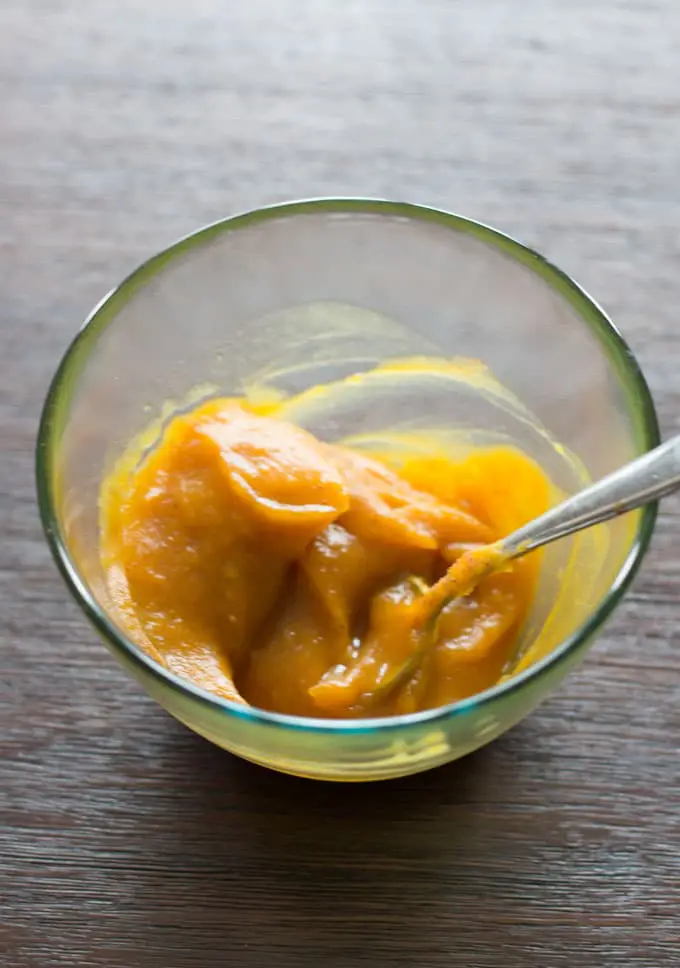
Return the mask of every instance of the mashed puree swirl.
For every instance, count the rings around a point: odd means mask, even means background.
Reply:
[[[550,502],[551,481],[535,462],[511,446],[475,449],[462,458],[423,455],[423,447],[394,466],[349,447],[325,443],[277,416],[275,405],[259,409],[236,399],[212,399],[170,419],[155,447],[134,461],[120,461],[102,487],[101,551],[109,592],[122,625],[141,647],[174,673],[219,696],[269,710],[313,717],[389,716],[439,706],[485,690],[499,680],[514,654],[516,639],[531,606],[540,560],[534,554],[484,578],[471,595],[445,607],[430,646],[409,666],[419,642],[412,623],[416,598],[468,548],[498,539],[545,510]]]

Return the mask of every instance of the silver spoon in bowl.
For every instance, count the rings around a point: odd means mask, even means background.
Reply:
[[[680,488],[680,436],[676,436],[560,503],[497,542],[467,551],[451,565],[444,576],[428,588],[418,579],[411,579],[420,594],[414,606],[413,629],[418,644],[407,660],[378,685],[380,697],[407,679],[414,670],[434,637],[438,618],[444,608],[452,601],[470,594],[484,577],[504,567],[507,563],[549,543],[623,514],[667,495]]]

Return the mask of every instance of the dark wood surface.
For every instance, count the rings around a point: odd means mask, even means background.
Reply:
[[[374,786],[338,787],[275,776],[219,752],[172,721],[115,666],[69,599],[42,543],[33,496],[32,449],[41,398],[62,350],[90,306],[136,262],[201,223],[266,201],[322,194],[372,194],[426,201],[476,216],[533,243],[575,275],[610,310],[639,356],[654,392],[665,434],[680,431],[680,11],[676,0],[478,0],[248,0],[3,0],[0,4],[0,612],[0,962],[8,968],[143,968],[411,966],[477,968],[669,968],[680,964],[680,520],[677,501],[666,503],[652,550],[635,587],[583,666],[541,709],[490,748],[429,775]]]

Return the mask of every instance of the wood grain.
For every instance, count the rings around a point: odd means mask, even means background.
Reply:
[[[367,787],[335,787],[280,777],[236,761],[183,730],[142,694],[109,659],[67,596],[41,540],[33,496],[32,447],[41,400],[57,359],[89,307],[137,261],[198,224],[265,201],[323,194],[385,195],[436,203],[488,221],[538,246],[582,282],[612,312],[642,362],[656,397],[665,433],[680,431],[680,58],[680,6],[673,0],[484,0],[476,5],[455,0],[250,0],[248,5],[212,0],[3,0],[0,9],[0,637],[2,656],[0,704],[0,961],[9,968],[144,968],[409,966],[479,968],[670,968],[680,963],[680,607],[680,514],[678,502],[668,502],[642,575],[580,672],[527,721],[485,751],[430,775]]]

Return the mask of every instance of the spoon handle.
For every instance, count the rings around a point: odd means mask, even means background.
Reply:
[[[612,518],[669,494],[680,487],[680,436],[676,436],[564,501],[503,539],[499,544],[504,557],[513,558],[560,538]]]

